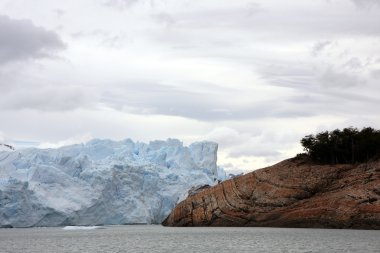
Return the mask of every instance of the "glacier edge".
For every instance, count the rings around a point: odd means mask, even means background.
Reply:
[[[194,143],[186,147],[179,140],[171,139],[164,141],[153,141],[147,144],[130,140],[116,141],[95,139],[85,144],[79,144],[53,149],[42,149],[30,148],[22,150],[0,152],[0,227],[60,226],[81,225],[86,226],[99,225],[147,223],[160,223],[171,212],[178,200],[182,199],[190,188],[201,185],[213,185],[222,180],[226,179],[226,175],[222,168],[217,166],[217,143],[204,141]]]

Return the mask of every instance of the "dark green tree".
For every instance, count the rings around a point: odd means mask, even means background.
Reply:
[[[308,135],[301,139],[301,143],[308,157],[317,162],[325,164],[352,163],[365,162],[380,154],[380,131],[370,127],[366,127],[359,131],[357,128],[349,127],[342,130],[337,129],[330,132],[328,131],[321,132],[315,135]]]

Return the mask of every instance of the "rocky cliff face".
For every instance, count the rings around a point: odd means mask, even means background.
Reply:
[[[163,225],[170,226],[264,226],[287,227],[338,228],[349,228],[380,229],[380,161],[357,165],[315,165],[302,160],[290,159],[270,167],[255,171],[245,175],[225,181],[213,187],[204,190],[179,203],[169,216],[164,220]]]

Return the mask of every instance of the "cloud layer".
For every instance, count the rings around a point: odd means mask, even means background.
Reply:
[[[220,143],[220,162],[232,168],[243,167],[247,169],[260,167],[293,155],[302,150],[298,142],[303,135],[317,131],[352,125],[360,127],[369,125],[380,128],[378,108],[380,89],[378,82],[380,67],[380,6],[376,0],[320,0],[314,1],[294,0],[283,3],[272,0],[254,2],[243,0],[234,1],[114,0],[70,0],[58,3],[46,0],[35,2],[16,0],[10,1],[0,0],[0,86],[1,92],[0,111],[3,121],[0,131],[4,137],[11,140],[32,141],[50,144],[72,142],[80,136],[89,136],[120,139],[130,137],[138,140],[161,139],[176,137],[188,142],[204,139],[214,140]]]
[[[26,20],[12,19],[8,16],[4,15],[0,15],[0,65],[10,62],[47,57],[51,57],[54,52],[65,48],[64,44],[57,33],[45,29],[34,25],[30,20]]]

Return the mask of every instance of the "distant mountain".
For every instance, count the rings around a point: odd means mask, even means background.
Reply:
[[[193,187],[205,185],[214,185],[220,180],[224,180],[226,176],[223,170],[216,165],[218,144],[211,142],[198,142],[186,147],[180,141],[172,139],[165,141],[153,141],[148,144],[142,143],[135,143],[128,139],[118,142],[107,140],[93,140],[85,144],[68,146],[56,149],[40,149],[32,148],[16,151],[10,150],[0,152],[0,227],[9,227],[88,225],[150,223],[160,223],[167,216],[178,201],[186,197],[187,191]]]
[[[244,226],[279,227],[345,228],[380,229],[380,160],[373,160],[366,163],[356,164],[317,165],[308,159],[289,159],[272,166],[227,180],[213,187],[207,188],[190,196],[185,200],[177,205],[170,215],[164,220],[163,225],[170,226]]]

